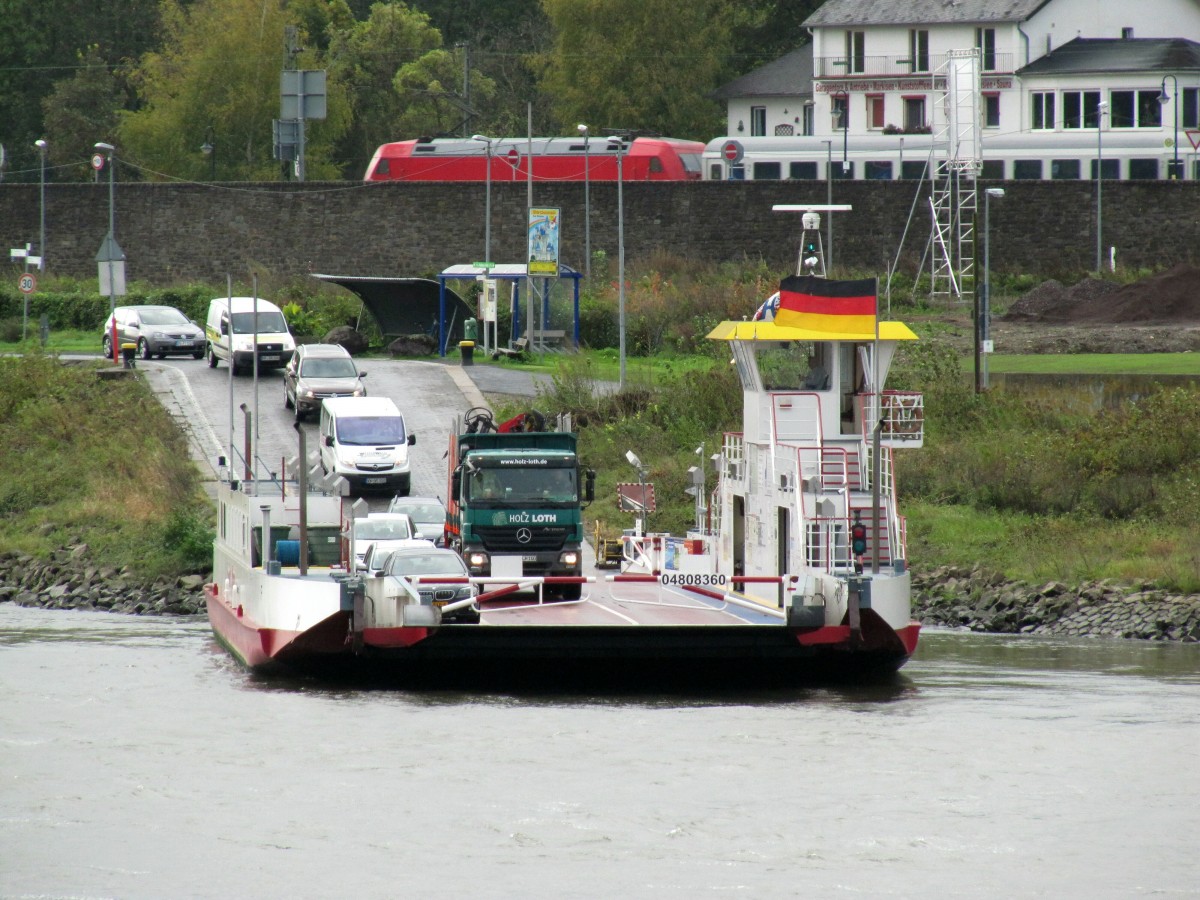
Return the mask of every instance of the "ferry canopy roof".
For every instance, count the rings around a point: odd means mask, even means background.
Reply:
[[[719,324],[706,336],[710,339],[732,341],[836,341],[861,342],[873,340],[875,336],[859,333],[842,333],[777,325],[774,321],[726,321]],[[906,324],[896,321],[880,321],[878,325],[879,339],[895,341],[919,339]]]

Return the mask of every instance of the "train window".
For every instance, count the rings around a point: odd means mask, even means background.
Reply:
[[[889,161],[868,161],[864,163],[864,178],[870,180],[892,180],[893,164]]]
[[[1042,171],[1043,169],[1042,160],[1014,160],[1013,165],[1013,178],[1019,180],[1038,180],[1042,179]]]
[[[388,158],[381,158],[377,164],[374,171],[375,176],[386,176],[390,174],[390,164]]]
[[[650,162],[649,171],[655,173],[659,173],[663,172],[663,164],[661,159],[657,157],[651,157]]]
[[[1193,164],[1194,167],[1193,180],[1200,180],[1200,160],[1195,160]]]
[[[1102,160],[1101,169],[1101,175],[1104,180],[1119,180],[1120,176],[1120,165],[1117,159],[1110,158]],[[1089,179],[1094,181],[1096,177],[1096,159],[1090,160]]]
[[[818,176],[818,164],[815,162],[791,162],[789,165],[789,178],[797,180],[817,180]]]
[[[1069,159],[1067,160],[1052,160],[1050,164],[1050,178],[1056,180],[1078,180],[1081,176],[1081,164],[1079,159]]]
[[[854,177],[854,164],[850,162],[845,163],[834,160],[831,165],[832,172],[831,173],[832,180],[852,180]]]
[[[908,180],[919,180],[927,177],[927,164],[925,160],[906,160],[901,163],[900,172],[900,178]]]
[[[1129,159],[1129,180],[1155,180],[1159,178],[1159,161],[1156,159]]]
[[[700,154],[696,153],[680,153],[679,157],[686,172],[699,174],[702,170],[702,159]]]
[[[723,172],[724,166],[720,163],[715,163],[710,166],[710,180],[715,181],[723,180]]]
[[[983,160],[979,177],[985,179],[1004,180],[1004,160]]]
[[[729,176],[729,180],[745,180],[745,165],[730,165]]]
[[[755,162],[753,165],[753,180],[777,180],[781,179],[781,163],[777,162]]]

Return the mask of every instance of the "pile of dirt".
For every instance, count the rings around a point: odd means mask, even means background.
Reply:
[[[1011,306],[1003,319],[1012,322],[1088,325],[1159,325],[1200,324],[1200,268],[1187,264],[1179,264],[1170,270],[1135,283],[1120,285],[1094,278],[1088,278],[1069,288],[1054,280],[1045,282],[1029,292]]]

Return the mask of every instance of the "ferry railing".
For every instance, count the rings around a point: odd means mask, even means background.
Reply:
[[[885,446],[916,448],[922,446],[924,434],[924,411],[923,394],[916,392],[886,390],[879,395],[881,416],[883,421],[881,440]],[[859,395],[863,423],[870,423],[874,393]]]
[[[822,445],[823,435],[820,395],[812,392],[798,391],[796,392],[775,392],[771,394],[772,402],[772,434],[775,441],[786,443],[798,443]]]

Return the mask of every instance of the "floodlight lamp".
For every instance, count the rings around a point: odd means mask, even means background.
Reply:
[[[589,130],[586,124],[581,123],[577,125],[577,131],[582,135],[587,135]]]
[[[1005,196],[1005,190],[1002,188],[988,188],[986,191],[987,196],[995,198],[1001,198]]]
[[[110,144],[102,142],[98,142],[94,144],[94,149],[106,151],[111,152],[115,150],[114,146]]]
[[[632,450],[628,450],[625,455],[630,464],[637,468],[642,468],[642,463],[637,455]]]

